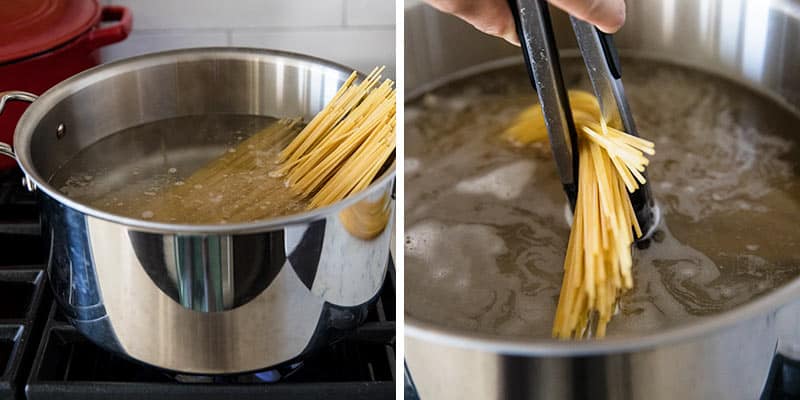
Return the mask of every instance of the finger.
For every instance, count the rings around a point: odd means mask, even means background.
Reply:
[[[505,0],[426,0],[432,6],[444,12],[452,14],[466,21],[485,33],[500,37],[513,44],[519,46],[519,42],[514,23],[508,4]]]
[[[560,8],[568,13],[595,25],[601,30],[607,33],[613,33],[620,29],[625,21],[626,6],[624,0],[548,0],[554,5]]]

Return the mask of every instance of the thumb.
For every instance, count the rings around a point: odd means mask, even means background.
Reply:
[[[513,44],[519,45],[519,41],[514,22],[508,4],[506,0],[425,0],[430,4],[441,11],[452,14],[464,20],[485,33],[500,37]]]
[[[613,33],[620,29],[625,22],[626,12],[626,5],[624,0],[549,0],[549,2],[576,17],[596,25],[601,30],[607,33]]]

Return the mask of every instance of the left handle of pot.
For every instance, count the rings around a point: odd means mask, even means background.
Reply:
[[[0,113],[1,115],[8,101],[16,100],[19,101],[23,101],[31,103],[37,99],[37,96],[31,93],[22,91],[6,91],[4,92],[0,92]],[[0,155],[4,155],[16,159],[16,156],[11,145],[0,141]],[[23,177],[23,183],[31,192],[34,188],[29,179]]]
[[[0,113],[1,115],[8,101],[16,100],[19,101],[25,101],[30,103],[36,100],[37,96],[31,93],[22,91],[5,91],[0,93]],[[3,155],[17,159],[10,144],[0,142],[0,155]]]

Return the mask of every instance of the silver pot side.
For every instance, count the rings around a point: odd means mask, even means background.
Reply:
[[[43,231],[49,250],[48,275],[57,300],[69,321],[91,340],[112,351],[161,368],[188,373],[213,374],[253,371],[291,362],[355,329],[366,317],[368,304],[378,295],[386,274],[393,217],[393,166],[364,191],[331,206],[292,216],[241,224],[217,225],[175,225],[123,218],[91,208],[67,198],[46,182],[58,166],[95,141],[130,127],[167,118],[215,112],[309,118],[319,111],[352,71],[347,68],[306,56],[262,50],[228,48],[183,50],[144,56],[94,68],[58,84],[31,104],[16,127],[14,151],[3,146],[2,152],[16,157],[29,183],[37,188],[42,208]]]
[[[702,320],[695,325],[647,336],[574,343],[546,340],[506,339],[454,330],[405,315],[406,333],[405,357],[409,373],[422,399],[710,399],[757,399],[765,388],[775,351],[799,353],[798,280],[742,308]],[[800,2],[792,0],[757,1],[692,0],[628,2],[628,21],[616,38],[621,54],[632,53],[683,63],[742,81],[794,109],[800,109],[800,81],[796,73],[800,64]],[[405,99],[410,99],[448,81],[486,69],[490,64],[507,65],[509,56],[521,59],[519,49],[480,33],[463,22],[415,1],[405,8]],[[576,46],[567,17],[558,11],[553,15],[557,39],[565,54]]]
[[[49,279],[65,315],[83,334],[104,347],[148,364],[180,372],[209,374],[242,372],[262,369],[290,361],[345,335],[363,322],[370,302],[378,294],[386,274],[389,248],[390,225],[379,235],[368,240],[353,235],[343,224],[340,213],[325,216],[306,224],[289,225],[281,229],[249,234],[206,235],[160,234],[138,231],[124,225],[85,215],[42,194],[44,235],[50,247]]]
[[[582,356],[547,356],[537,357],[501,353],[474,347],[451,345],[410,336],[406,337],[406,360],[411,376],[421,399],[608,399],[621,400],[644,399],[662,400],[683,399],[731,399],[752,400],[761,396],[769,375],[777,340],[776,320],[773,313],[740,323],[735,327],[704,336],[670,345],[658,346],[638,351]]]

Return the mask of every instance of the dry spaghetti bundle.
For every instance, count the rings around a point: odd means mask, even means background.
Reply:
[[[309,207],[314,208],[334,203],[367,187],[393,153],[395,148],[396,114],[395,90],[392,81],[387,79],[381,82],[383,67],[374,69],[361,83],[355,84],[356,73],[353,73],[332,99],[279,155],[281,165],[275,175],[286,176],[286,183],[293,192],[305,198],[310,198]]]
[[[654,143],[627,134],[617,129],[619,121],[603,122],[596,99],[591,93],[570,90],[569,99],[578,136],[579,165],[578,193],[573,222],[564,264],[564,274],[553,329],[553,336],[560,338],[578,338],[593,334],[599,337],[604,336],[607,324],[614,314],[619,296],[633,286],[631,247],[635,235],[642,235],[627,193],[632,192],[645,182],[643,173],[648,163],[645,154],[654,155]],[[546,136],[543,118],[540,110],[531,123],[541,131],[529,133],[519,129],[506,132],[506,137],[522,144]]]

